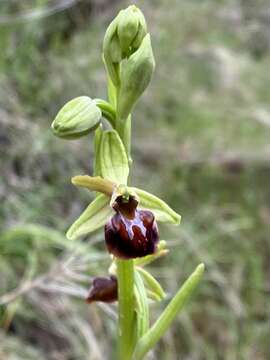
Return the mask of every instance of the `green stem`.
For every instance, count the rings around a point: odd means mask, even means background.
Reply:
[[[136,319],[135,308],[134,285],[134,267],[133,260],[124,260],[118,259],[117,262],[118,295],[118,311],[119,315],[118,322],[118,360],[130,360],[132,356],[135,345],[136,339]]]
[[[95,99],[96,104],[100,109],[102,112],[103,117],[105,117],[109,122],[114,129],[116,125],[116,112],[113,106],[108,102],[102,99]]]
[[[135,346],[137,341],[136,334],[135,290],[134,281],[134,260],[126,260],[116,259],[117,269],[118,291],[118,360],[131,360]],[[128,132],[123,131],[125,123],[119,117],[116,108],[115,128],[124,143],[128,157],[130,152],[131,136],[130,126]],[[109,78],[108,91],[110,99],[117,108],[117,101],[119,90],[119,88],[113,86]]]

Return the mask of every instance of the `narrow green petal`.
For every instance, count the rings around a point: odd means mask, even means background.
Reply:
[[[181,218],[182,217],[178,214],[163,201],[157,197],[147,192],[137,188],[133,187],[131,189],[135,191],[139,198],[140,199],[139,206],[142,209],[147,209],[153,212],[157,221],[170,223],[179,225]]]
[[[96,191],[104,194],[111,197],[116,186],[116,184],[115,184],[109,180],[105,179],[104,179],[99,176],[92,177],[87,175],[79,175],[74,177],[73,177],[71,181],[76,186],[77,186],[89,189],[91,191]]]
[[[95,198],[80,216],[73,224],[69,229],[66,235],[68,239],[72,240],[84,235],[88,234],[92,232],[105,225],[108,218],[112,216],[114,212],[109,205],[110,198],[108,196],[101,194]]]

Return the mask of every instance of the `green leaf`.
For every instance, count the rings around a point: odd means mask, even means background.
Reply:
[[[109,205],[110,198],[103,193],[95,198],[80,216],[73,224],[69,229],[66,235],[68,239],[72,240],[84,235],[88,234],[92,232],[105,225],[106,221],[112,216],[114,212]]]
[[[104,132],[102,139],[100,153],[100,158],[101,174],[103,178],[110,180],[116,183],[123,184],[127,184],[129,172],[128,160],[125,148],[118,134],[115,130],[109,130]]]
[[[152,349],[159,339],[162,337],[173,321],[193,294],[200,282],[204,272],[204,264],[200,264],[186,281],[173,298],[158,319],[150,329],[138,342],[135,349],[132,359],[137,360],[143,359],[147,352]]]
[[[51,126],[54,134],[55,135],[61,138],[68,139],[76,139],[86,135],[90,132],[96,129],[100,122],[102,115],[101,111],[94,101],[90,98],[86,96],[82,96],[74,99],[65,104],[63,108],[59,111],[56,117]]]
[[[139,203],[139,208],[149,210],[153,212],[157,221],[175,224],[179,224],[182,217],[178,214],[172,209],[163,201],[157,197],[147,192],[137,188],[133,187],[131,189],[137,194],[140,200]]]

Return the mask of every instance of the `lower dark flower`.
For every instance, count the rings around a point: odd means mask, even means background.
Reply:
[[[153,254],[156,250],[159,239],[158,230],[154,215],[151,211],[145,210],[137,210],[138,201],[133,197],[131,195],[127,201],[123,196],[119,196],[113,205],[116,213],[105,225],[105,238],[108,251],[115,256],[124,259],[129,259],[147,256],[145,255]]]
[[[114,275],[109,277],[97,277],[93,279],[92,285],[89,291],[89,293],[86,299],[87,302],[90,303],[97,301],[106,302],[108,303],[113,302],[117,300],[117,279]]]

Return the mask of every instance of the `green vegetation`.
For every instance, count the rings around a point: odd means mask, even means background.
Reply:
[[[134,1],[145,13],[152,35],[152,42],[158,66],[146,94],[136,106],[133,121],[133,159],[136,164],[133,181],[138,187],[149,184],[147,189],[165,200],[183,216],[182,225],[174,229],[163,227],[161,231],[171,250],[170,254],[153,265],[152,272],[173,294],[199,261],[206,262],[206,276],[194,302],[188,306],[187,312],[178,318],[155,352],[156,359],[268,360],[270,350],[270,312],[269,291],[270,173],[269,160],[270,110],[269,75],[270,59],[269,26],[267,20],[268,1],[253,1],[173,0],[143,1]],[[3,24],[4,14],[13,14],[46,4],[45,0],[22,3],[14,0],[0,2],[0,153],[1,160],[0,206],[0,299],[27,281],[37,279],[72,257],[73,244],[63,237],[66,229],[88,204],[90,199],[88,191],[78,191],[66,179],[80,173],[88,173],[93,164],[88,152],[84,152],[88,139],[73,143],[57,140],[48,129],[59,108],[70,99],[82,95],[104,97],[105,78],[100,56],[103,32],[116,10],[130,3],[126,1],[107,3],[102,12],[98,1],[87,1],[47,17]],[[115,339],[114,321],[103,321],[103,310],[114,317],[114,308],[90,306],[81,301],[92,277],[110,261],[104,251],[103,239],[91,236],[91,244],[84,244],[74,260],[73,278],[62,274],[60,280],[49,279],[51,292],[46,292],[40,285],[9,304],[1,306],[0,357],[6,360],[54,359],[79,360],[108,358]]]

